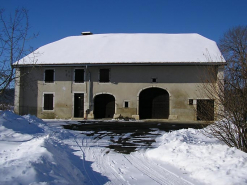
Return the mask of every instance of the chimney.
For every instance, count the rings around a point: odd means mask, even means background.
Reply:
[[[87,32],[83,32],[80,34],[85,35],[92,35],[93,33],[89,31],[85,31]]]

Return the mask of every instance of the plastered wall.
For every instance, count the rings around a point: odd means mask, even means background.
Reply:
[[[114,65],[108,66],[84,66],[74,67],[70,66],[62,67],[48,67],[22,68],[17,69],[18,74],[25,74],[21,77],[17,78],[15,102],[15,111],[20,114],[34,114],[41,118],[60,118],[67,119],[74,118],[74,93],[84,93],[84,109],[86,117],[86,110],[89,109],[89,113],[88,118],[93,118],[94,102],[94,97],[100,94],[112,94],[115,98],[115,116],[119,115],[138,118],[139,110],[139,95],[142,90],[148,88],[157,87],[166,90],[169,94],[169,119],[180,120],[196,120],[195,105],[189,105],[189,99],[201,99],[206,98],[200,91],[201,83],[205,81],[208,77],[207,71],[207,67],[203,66],[157,66],[153,65],[149,66],[126,66],[124,65],[120,66]],[[44,93],[54,93],[54,110],[43,110],[43,97]],[[99,83],[99,69],[106,68],[110,69],[110,83]],[[83,68],[85,72],[84,77],[85,83],[74,83],[74,68]],[[44,69],[55,69],[55,79],[54,83],[44,83]],[[124,101],[129,101],[129,107],[124,109]],[[156,82],[152,82],[155,77]],[[215,67],[216,72],[219,69]],[[215,76],[215,81],[217,80],[217,76]]]

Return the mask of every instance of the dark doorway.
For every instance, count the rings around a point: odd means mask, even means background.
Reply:
[[[142,91],[139,96],[139,115],[140,119],[168,119],[169,115],[169,96],[168,92],[162,89],[158,88],[149,88]]]
[[[84,115],[84,94],[82,93],[75,93],[74,96],[74,117],[82,117],[83,119]]]
[[[94,117],[95,119],[108,118],[113,118],[115,111],[115,100],[114,96],[107,94],[100,94],[102,95],[97,95],[94,99]]]
[[[197,100],[197,120],[208,121],[213,121],[214,119],[214,100],[207,100],[203,99],[205,100],[200,99],[202,100]]]

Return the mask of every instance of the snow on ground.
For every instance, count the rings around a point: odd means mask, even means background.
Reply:
[[[63,136],[63,138],[69,137],[70,133],[66,133],[62,130],[54,130],[48,127],[45,122],[32,116],[27,116],[21,117],[12,113],[13,112],[4,111],[6,112],[0,112],[0,184],[48,184],[67,184],[79,184],[85,180],[82,168],[80,165],[80,158],[74,155],[72,150],[61,141],[56,135]]]
[[[193,129],[187,129],[166,133],[161,137],[157,138],[154,149],[142,150],[128,154],[117,153],[101,145],[107,142],[107,137],[100,140],[95,141],[77,131],[71,131],[62,129],[61,124],[66,124],[66,122],[57,120],[47,121],[40,120],[34,116],[27,115],[22,117],[14,114],[9,111],[2,111],[0,114],[0,184],[73,184],[171,184],[231,184],[247,184],[247,154],[240,151],[234,148],[230,148],[214,139],[205,137],[200,131]]]
[[[247,184],[247,154],[235,148],[230,148],[224,144],[213,138],[209,138],[202,134],[201,130],[189,129],[182,129],[184,130],[174,131],[169,133],[165,133],[162,137],[158,138],[157,141],[159,146],[158,148],[146,151],[146,156],[153,159],[166,162],[177,167],[181,169],[192,177],[206,183],[211,184],[225,185],[228,184]]]

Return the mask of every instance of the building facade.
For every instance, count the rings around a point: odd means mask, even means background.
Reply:
[[[152,39],[152,34],[147,36],[144,34],[135,41],[135,37],[140,35],[130,34],[132,39],[125,38],[126,34],[122,34],[120,38],[113,38],[117,43],[127,39],[128,44],[120,44],[119,48],[109,48],[110,42],[97,49],[98,45],[94,47],[91,43],[95,43],[104,36],[109,37],[115,34],[102,34],[100,38],[94,38],[94,35],[82,36],[82,42],[85,37],[92,39],[82,44],[93,50],[93,55],[88,51],[81,56],[82,47],[78,54],[74,51],[67,50],[66,54],[61,41],[44,46],[47,52],[43,52],[43,56],[39,57],[35,64],[28,62],[20,61],[15,64],[16,68],[15,105],[15,112],[19,114],[33,114],[40,118],[56,119],[85,119],[116,118],[120,116],[138,119],[165,119],[186,121],[193,121],[198,120],[197,116],[200,105],[204,102],[211,102],[214,107],[214,100],[209,100],[207,96],[202,92],[202,84],[208,83],[207,79],[211,78],[211,74],[209,74],[208,66],[215,71],[214,79],[209,82],[214,83],[221,79],[224,74],[223,68],[225,61],[205,61],[203,62],[198,59],[192,60],[191,58],[176,62],[176,57],[161,60],[164,54],[165,50],[160,46],[161,42],[150,43],[148,39]],[[138,43],[140,39],[144,39],[143,43],[147,42],[148,48],[140,48],[139,54],[137,46],[131,47],[131,42]],[[73,55],[74,62],[66,61],[62,61],[69,55]],[[159,49],[162,57],[152,59],[151,55],[159,55]],[[158,37],[166,36],[170,34],[161,34]],[[60,47],[58,52],[54,51],[56,47]],[[53,50],[53,55],[49,55],[50,50]],[[147,56],[143,56],[146,52],[150,52]],[[82,58],[78,62],[74,58]],[[136,49],[136,55],[131,54]],[[191,47],[194,52],[198,49]],[[168,48],[167,55],[171,55]],[[188,57],[189,50],[184,58]],[[148,61],[144,61],[143,57],[147,58]],[[215,43],[218,54],[220,53],[216,45]],[[90,56],[95,59],[90,61]],[[175,41],[179,44],[182,41]],[[215,106],[214,111],[218,111]]]

